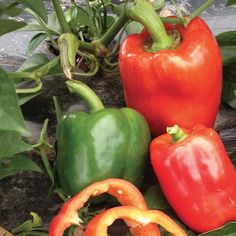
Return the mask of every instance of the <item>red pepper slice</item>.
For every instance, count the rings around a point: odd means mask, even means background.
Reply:
[[[117,206],[119,207],[114,207],[106,210],[100,213],[93,218],[88,224],[85,232],[85,236],[107,236],[107,227],[111,225],[116,219],[133,220],[137,222],[139,228],[142,232],[139,233],[139,236],[153,236],[152,232],[145,230],[141,229],[145,229],[145,225],[152,223],[158,224],[165,228],[169,232],[176,236],[187,236],[184,230],[176,223],[172,219],[162,212],[157,210],[142,210],[136,207],[130,206]]]
[[[49,232],[49,236],[62,236],[65,229],[69,227],[74,224],[79,226],[82,221],[78,216],[78,211],[88,200],[92,196],[96,196],[100,195],[104,193],[108,193],[113,196],[123,205],[134,206],[140,209],[146,210],[147,206],[143,197],[141,193],[134,185],[127,181],[120,179],[110,178],[105,180],[97,182],[87,187],[65,203],[62,207],[59,213],[55,216],[50,225]],[[142,227],[135,227],[138,225],[132,222],[128,221],[126,223],[130,225],[132,234],[136,236],[141,236],[140,231],[145,229],[146,232],[151,232],[152,236],[160,236],[160,233],[158,229],[155,224],[149,224]]]

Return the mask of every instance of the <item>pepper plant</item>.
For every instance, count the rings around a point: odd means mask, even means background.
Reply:
[[[62,10],[59,0],[52,0],[54,13],[47,15],[45,6],[43,0],[3,0],[0,4],[0,35],[16,30],[33,31],[39,32],[30,40],[26,53],[29,58],[24,65],[15,72],[0,70],[0,175],[0,179],[24,169],[30,170],[41,171],[31,160],[18,155],[20,153],[32,150],[36,151],[42,156],[44,164],[53,184],[55,180],[44,150],[45,147],[52,147],[46,141],[46,130],[47,120],[45,123],[38,143],[32,145],[29,140],[30,134],[25,124],[19,105],[29,100],[43,90],[43,78],[50,76],[65,76],[71,80],[79,79],[86,82],[86,78],[94,76],[100,68],[111,71],[116,67],[117,54],[120,40],[126,25],[132,21],[136,21],[137,17],[129,13],[128,8],[136,1],[128,0],[118,5],[108,0],[88,1],[84,4],[77,4],[76,1],[71,0],[70,5],[66,11]],[[234,40],[230,40],[230,45],[226,44],[227,39],[226,35],[220,35],[216,38],[221,46],[225,73],[232,68],[236,58],[233,52],[236,44]],[[187,25],[189,21],[215,1],[213,0],[208,0],[204,5],[185,18],[180,14],[175,18],[160,18],[162,22],[177,23]],[[36,54],[35,50],[41,42],[46,40],[50,46],[52,46],[55,52],[55,57],[51,60],[44,54]],[[7,18],[7,16],[19,16],[23,11],[32,15],[36,19],[32,23],[21,22]],[[224,232],[234,232],[235,224],[231,223],[221,229],[214,231],[214,235],[228,235]],[[164,1],[160,0],[155,2],[155,10],[161,9],[164,5]],[[24,88],[21,87],[23,81],[32,82],[32,86]],[[227,5],[235,4],[234,0],[228,0]],[[236,92],[233,88],[233,82],[230,86],[231,91]],[[230,32],[230,38],[236,33]],[[154,51],[160,45],[154,45]],[[29,65],[28,61],[37,63]],[[227,54],[230,48],[231,55]],[[203,235],[211,235],[211,233],[206,233]],[[223,98],[223,101],[229,101]],[[14,141],[14,147],[11,145]],[[194,232],[190,235],[196,235]]]
[[[68,78],[77,77],[81,80],[95,75],[101,67],[106,70],[108,68],[113,69],[116,65],[113,60],[117,55],[118,48],[124,26],[132,20],[128,18],[125,9],[125,3],[117,5],[109,1],[88,1],[83,5],[78,5],[75,1],[71,1],[70,7],[65,11],[62,10],[59,0],[52,0],[53,9],[53,13],[47,15],[46,8],[43,0],[36,1],[30,0],[3,0],[0,4],[0,35],[16,30],[33,31],[40,31],[30,41],[26,53],[29,57],[21,67],[15,72],[1,70],[1,81],[0,85],[1,95],[1,106],[0,110],[1,118],[1,141],[2,139],[0,152],[1,162],[2,178],[23,169],[22,165],[27,169],[39,171],[41,170],[31,162],[27,165],[23,165],[20,160],[26,163],[26,158],[22,160],[22,156],[17,158],[19,163],[12,162],[12,157],[21,152],[32,150],[40,146],[36,144],[30,144],[26,137],[30,135],[26,127],[21,111],[20,106],[36,96],[42,91],[43,85],[43,79],[47,76],[61,76],[65,74]],[[34,53],[34,51],[43,40],[47,40],[59,54],[50,60],[46,54],[40,53]],[[24,12],[31,14],[36,20],[32,22],[17,21],[8,17],[19,16]],[[156,10],[161,9],[164,4],[163,0],[154,1]],[[22,88],[23,82],[31,82],[30,87]],[[15,170],[10,172],[11,163],[18,166],[13,168]],[[16,145],[12,148],[12,139]]]

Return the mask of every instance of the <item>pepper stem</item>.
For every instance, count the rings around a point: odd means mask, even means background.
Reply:
[[[71,31],[69,25],[66,20],[65,16],[60,4],[60,0],[52,0],[53,5],[57,16],[61,27],[63,31],[63,33],[71,33]]]
[[[187,24],[195,17],[199,15],[206,9],[216,1],[214,0],[209,0],[207,1],[194,11],[187,17],[185,19],[186,24]]]
[[[130,0],[126,5],[126,12],[127,16],[134,20],[139,22],[140,23],[145,27],[146,27],[150,34],[153,41],[150,51],[154,52],[160,50],[165,49],[172,48],[174,44],[174,39],[168,35],[160,18],[157,14],[149,0]]]
[[[115,22],[107,30],[105,34],[99,40],[100,43],[105,46],[108,46],[109,44],[115,36],[122,28],[128,21],[129,20],[126,14],[125,9],[125,5],[121,13]]]
[[[175,125],[171,127],[167,127],[167,129],[166,130],[169,135],[171,135],[172,139],[173,144],[174,143],[179,142],[185,139],[188,135],[185,133],[184,132],[178,125]]]
[[[104,105],[103,104],[99,98],[92,89],[85,84],[79,81],[75,81],[67,80],[66,83],[68,88],[71,93],[75,93],[79,95],[87,104],[90,109],[91,112],[95,112],[104,109]]]

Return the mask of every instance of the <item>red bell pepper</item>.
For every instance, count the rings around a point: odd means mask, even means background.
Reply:
[[[236,219],[236,173],[233,165],[226,152],[223,144],[219,136],[215,130],[211,128],[207,128],[202,125],[196,125],[193,129],[184,131],[180,128],[176,126],[168,129],[168,133],[160,136],[153,140],[150,147],[151,162],[162,189],[168,201],[182,221],[192,229],[198,232],[203,232],[211,230],[221,226],[228,222]]]
[[[78,210],[81,209],[91,196],[97,196],[102,194],[107,193],[113,196],[123,205],[134,206],[141,209],[146,210],[147,206],[143,197],[141,193],[134,185],[127,181],[120,179],[111,178],[101,181],[97,182],[89,186],[67,201],[62,207],[59,213],[55,216],[50,224],[49,231],[49,236],[62,236],[65,230],[72,225],[79,225],[83,222],[78,216]],[[151,232],[153,236],[160,236],[160,232],[155,224],[148,224],[140,228],[133,224],[132,221],[127,220],[127,224],[130,225],[132,234],[135,236],[142,236],[141,232]]]
[[[132,220],[135,227],[139,227],[140,230],[139,233],[140,236],[153,236],[152,232],[148,231],[143,231],[143,226],[147,224],[153,223],[161,225],[163,227],[174,236],[187,236],[184,230],[170,218],[165,214],[160,211],[156,210],[142,210],[136,207],[130,206],[117,206],[119,207],[114,207],[106,210],[100,213],[93,218],[88,224],[85,232],[85,236],[107,236],[107,229],[115,220],[119,219]]]
[[[181,24],[165,24],[165,28],[155,30],[155,25],[158,25],[158,21],[153,20],[154,17],[137,3],[135,7],[129,7],[128,14],[136,20],[141,22],[148,29],[141,33],[130,35],[125,39],[120,48],[119,55],[119,67],[127,106],[131,107],[142,113],[147,120],[150,126],[153,135],[159,135],[165,132],[166,127],[176,124],[186,128],[190,128],[199,123],[211,127],[213,126],[219,108],[222,85],[222,64],[220,51],[214,36],[205,22],[198,17],[192,19],[186,28]],[[181,36],[178,46],[174,43],[162,46],[153,46],[149,52],[150,35],[155,44],[161,41],[168,42],[169,38],[165,35],[160,35],[165,29],[172,34]],[[142,18],[151,18],[146,21]]]

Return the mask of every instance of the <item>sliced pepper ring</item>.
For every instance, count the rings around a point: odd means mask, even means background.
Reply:
[[[115,220],[119,219],[130,220],[135,221],[139,223],[139,227],[142,232],[138,235],[143,236],[153,236],[152,232],[145,230],[143,230],[147,224],[154,223],[161,225],[163,227],[174,236],[187,236],[186,232],[176,223],[168,216],[162,212],[157,210],[142,210],[136,207],[130,206],[117,206],[119,207],[114,207],[106,210],[100,213],[93,218],[88,224],[85,232],[85,236],[107,236],[107,229]]]
[[[53,219],[50,225],[49,232],[49,236],[62,236],[64,231],[73,224],[78,225],[82,223],[81,219],[78,216],[78,210],[81,209],[91,196],[97,196],[102,194],[107,193],[115,197],[119,201],[121,205],[134,206],[140,209],[147,210],[147,206],[145,201],[140,191],[132,184],[126,180],[113,178],[110,178],[105,180],[94,183],[89,186],[77,194],[66,202],[62,207],[59,213]],[[155,224],[151,224],[143,225],[141,228],[139,224],[129,220],[125,222],[130,226],[130,230],[132,233],[132,235],[139,236],[143,235],[142,230],[146,232],[150,232],[154,236],[160,236],[160,232],[158,228]]]

